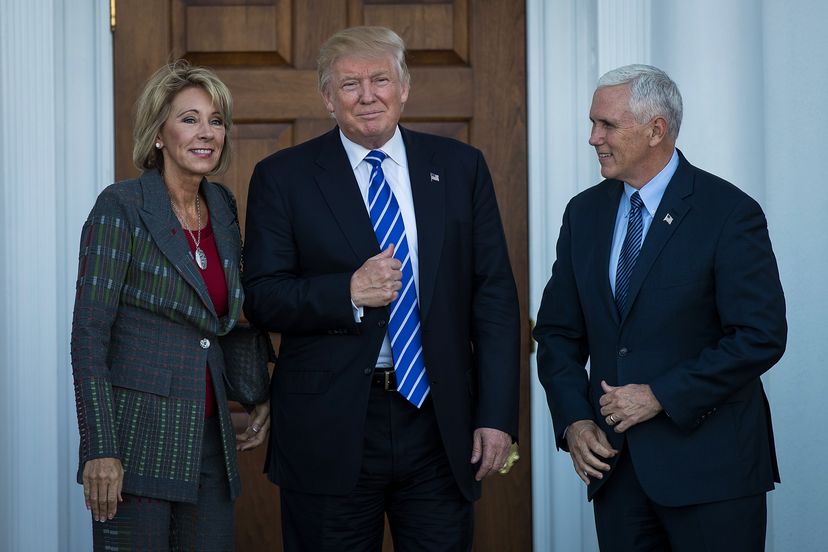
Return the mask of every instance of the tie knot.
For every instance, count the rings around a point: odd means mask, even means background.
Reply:
[[[373,168],[377,168],[388,156],[383,151],[379,150],[372,150],[366,155],[365,159]]]
[[[640,210],[643,206],[643,200],[641,199],[638,191],[635,191],[630,198],[631,208],[636,210]]]

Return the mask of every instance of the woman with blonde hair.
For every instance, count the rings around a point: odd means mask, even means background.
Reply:
[[[80,438],[78,481],[83,484],[86,506],[92,511],[94,550],[232,550],[234,499],[241,493],[236,451],[253,448],[265,441],[269,427],[269,404],[255,405],[247,432],[235,437],[223,384],[224,360],[217,337],[228,333],[238,320],[243,302],[240,271],[241,240],[234,198],[225,186],[208,181],[205,177],[225,171],[230,161],[231,96],[226,86],[210,70],[179,61],[159,69],[149,80],[137,104],[133,160],[144,172],[139,178],[112,184],[100,194],[82,230],[72,335],[72,360]]]

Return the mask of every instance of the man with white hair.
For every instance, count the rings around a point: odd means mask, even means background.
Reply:
[[[588,498],[593,500],[599,543],[603,551],[673,550],[678,551],[764,551],[767,493],[779,480],[769,408],[760,377],[782,357],[786,342],[785,302],[764,215],[758,203],[730,183],[692,166],[675,146],[682,118],[682,100],[676,84],[661,70],[647,65],[630,65],[610,71],[599,80],[590,111],[592,130],[589,141],[596,151],[604,181],[572,198],[565,212],[557,246],[557,258],[543,296],[534,333],[538,343],[538,373],[547,394],[558,446],[570,453],[576,473],[588,486]]]

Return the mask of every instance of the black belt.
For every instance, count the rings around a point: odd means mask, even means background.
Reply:
[[[382,388],[386,391],[397,391],[397,386],[394,368],[376,368],[372,375],[372,385]]]

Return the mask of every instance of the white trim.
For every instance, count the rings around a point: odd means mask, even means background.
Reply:
[[[107,2],[87,3],[81,10],[71,2],[66,2],[60,30],[56,68],[58,92],[55,101],[65,127],[58,134],[58,165],[55,180],[55,192],[61,207],[56,214],[62,228],[57,237],[59,267],[57,276],[58,294],[61,299],[57,318],[59,358],[61,433],[59,437],[61,506],[59,538],[62,550],[91,550],[90,517],[83,504],[82,488],[76,483],[78,437],[73,386],[70,367],[69,345],[80,232],[81,227],[99,191],[114,180],[114,127],[112,59],[112,36],[109,25],[109,7]]]
[[[598,54],[598,69],[599,75],[614,68],[633,63],[650,63],[651,21],[651,0],[625,0],[621,2],[614,0],[598,0],[597,18]]]
[[[1,167],[3,194],[0,222],[2,249],[0,256],[4,297],[0,322],[3,362],[0,372],[0,403],[2,410],[0,472],[6,481],[0,494],[0,550],[58,550],[57,531],[47,529],[58,525],[58,465],[55,445],[58,441],[58,402],[56,303],[55,274],[57,267],[55,235],[57,228],[54,186],[56,145],[55,140],[54,20],[53,3],[48,0],[32,0],[28,2],[4,2],[0,9],[0,115],[0,146],[3,162]]]
[[[6,443],[0,454],[0,471],[5,479],[0,504],[0,550],[91,550],[90,518],[85,509],[81,489],[75,482],[78,437],[69,354],[69,341],[80,228],[99,190],[113,180],[114,164],[111,37],[107,3],[58,0],[3,1],[0,10],[0,180],[3,194],[0,209],[0,272],[3,284],[0,299],[1,356],[0,381],[0,442]]]
[[[588,146],[590,128],[588,116],[594,86],[600,74],[614,67],[630,63],[648,63],[650,55],[651,0],[632,0],[621,3],[611,0],[527,0],[527,85],[528,109],[530,314],[535,316],[555,258],[555,246],[564,209],[570,198],[601,180],[593,149]],[[573,471],[568,455],[556,450],[545,394],[538,381],[535,355],[531,357],[531,393],[534,550],[597,551],[592,506],[586,500],[584,487]]]
[[[529,235],[530,313],[535,316],[555,258],[554,248],[564,209],[569,199],[588,184],[594,182],[597,175],[594,159],[585,146],[589,135],[588,108],[597,71],[596,65],[595,0],[527,0],[527,75],[529,154]],[[573,472],[568,455],[557,451],[545,394],[538,381],[535,354],[531,358],[532,477],[533,485],[533,541],[535,550],[588,550],[593,548],[594,536],[591,507],[586,501],[584,488]]]

